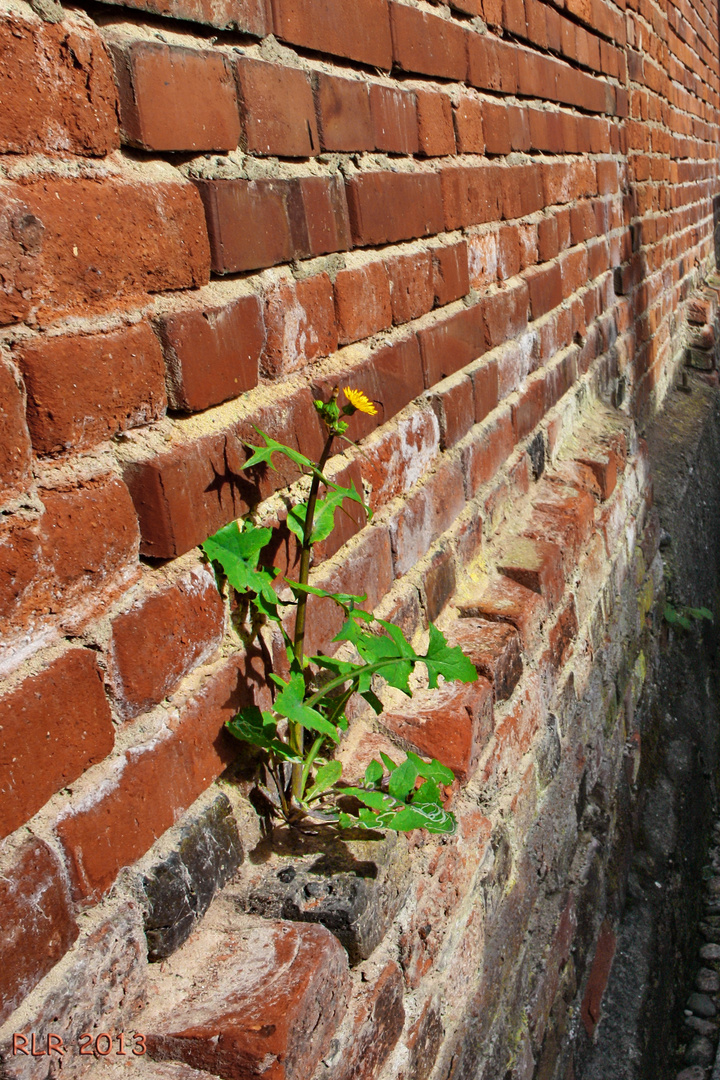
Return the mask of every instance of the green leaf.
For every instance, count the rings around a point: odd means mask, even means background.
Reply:
[[[406,758],[406,760],[393,771],[390,777],[389,786],[389,794],[396,799],[400,801],[404,801],[413,789],[418,775],[418,770],[412,759]]]
[[[365,690],[360,689],[359,691],[364,699],[371,707],[377,715],[380,715],[383,711],[384,706],[378,697],[371,689]]]
[[[283,688],[276,698],[274,704],[275,711],[289,720],[302,726],[326,735],[335,742],[339,742],[339,733],[337,727],[331,723],[317,710],[305,704],[306,685],[302,671],[292,671],[288,683],[273,674],[273,681]]]
[[[383,752],[381,752],[380,755],[385,766],[391,774],[398,766],[388,755]]]
[[[204,541],[201,546],[208,558],[219,564],[231,585],[238,593],[253,592],[258,596],[258,605],[270,617],[278,619],[277,596],[273,587],[273,581],[276,571],[258,567],[260,551],[270,540],[273,532],[268,528],[260,528],[245,520],[232,522]]]
[[[256,428],[256,432],[265,442],[265,446],[259,447],[249,443],[244,444],[254,452],[243,467],[246,471],[258,464],[263,463],[267,464],[271,469],[277,470],[271,458],[274,453],[282,454],[303,468],[307,468],[316,473],[318,472],[317,466],[309,459],[297,451],[273,439],[265,433]]]
[[[469,683],[477,680],[478,674],[472,663],[459,646],[450,646],[442,633],[430,622],[429,627],[429,643],[427,652],[423,659],[427,668],[430,688],[436,688],[438,684],[438,676],[442,675],[447,681],[454,680]]]
[[[383,793],[376,791],[367,791],[361,788],[353,787],[349,787],[342,790],[342,794],[356,797],[360,802],[374,810],[380,810],[392,808],[393,800]]]
[[[352,484],[350,489],[337,486],[316,503],[312,534],[309,542],[316,543],[327,538],[332,532],[335,526],[335,514],[346,498],[359,502],[369,515],[368,509]],[[308,503],[300,503],[289,512],[287,520],[288,527],[302,542],[303,541]]]
[[[240,710],[231,720],[227,721],[225,725],[231,734],[238,739],[268,750],[289,761],[298,761],[302,760],[289,747],[277,737],[277,725],[272,713],[260,710],[255,704]]]
[[[413,805],[418,804],[433,804],[438,806],[442,806],[442,800],[440,790],[438,785],[433,779],[427,779],[421,786],[412,797],[411,801]]]
[[[434,804],[414,805],[412,807],[408,806],[396,813],[386,827],[394,831],[407,831],[417,828],[423,828],[432,833],[455,833],[457,826],[457,822],[453,814]]]
[[[664,607],[663,614],[666,621],[671,625],[676,624],[679,620],[679,615],[672,605],[666,603]]]
[[[323,598],[327,598],[332,599],[342,607],[348,608],[355,603],[362,603],[366,601],[367,595],[359,596],[353,594],[337,593],[331,592],[317,587],[302,583],[293,581],[287,583],[293,592],[298,592],[305,593]]]
[[[714,621],[713,613],[706,607],[698,608],[689,607],[685,609],[686,613],[695,619],[698,620],[706,619],[704,620]]]
[[[342,772],[342,762],[333,760],[318,769],[313,786],[309,790],[304,797],[304,801],[308,802],[330,788],[340,779]]]
[[[418,771],[418,775],[425,779],[434,780],[437,784],[448,785],[452,784],[455,778],[454,774],[451,769],[443,765],[435,759],[432,759],[430,763],[426,762],[411,750],[406,756],[415,763]]]
[[[374,759],[368,764],[366,769],[364,779],[366,786],[372,786],[382,779],[383,773],[383,768],[380,762]]]

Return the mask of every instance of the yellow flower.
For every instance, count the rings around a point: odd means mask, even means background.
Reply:
[[[362,391],[348,387],[344,387],[344,393],[349,403],[358,411],[371,415],[377,415],[377,410],[375,406],[366,396]]]

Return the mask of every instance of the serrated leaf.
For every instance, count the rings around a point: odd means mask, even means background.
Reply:
[[[353,787],[349,787],[342,790],[342,794],[355,797],[366,806],[374,810],[382,810],[392,808],[393,802],[387,795],[377,791],[367,791],[361,788]]]
[[[303,583],[292,581],[287,583],[292,591],[308,594],[323,598],[327,598],[335,600],[339,605],[347,608],[356,603],[363,603],[368,599],[366,595],[360,596],[338,592],[332,592],[313,586]]]
[[[432,804],[442,806],[442,800],[440,790],[438,785],[433,779],[427,779],[413,795],[411,801],[413,805],[418,804]]]
[[[452,770],[435,759],[428,763],[410,750],[407,755],[417,766],[418,775],[425,779],[430,779],[439,784],[448,785],[452,784],[455,778],[454,774]]]
[[[429,643],[427,652],[423,659],[427,669],[430,688],[436,688],[438,684],[438,676],[442,675],[448,681],[453,680],[469,683],[477,680],[478,674],[472,663],[459,646],[450,646],[441,631],[430,622],[429,627]]]
[[[283,688],[276,698],[274,704],[275,711],[289,720],[304,727],[318,732],[327,736],[335,742],[339,742],[339,733],[336,726],[330,722],[317,710],[305,704],[306,685],[302,671],[291,671],[290,680],[286,682],[273,674],[273,681]]]
[[[310,542],[314,544],[328,538],[335,526],[335,514],[337,510],[342,508],[342,503],[347,499],[359,502],[368,513],[368,509],[352,484],[351,489],[337,486],[316,502],[312,533]],[[298,538],[302,542],[304,535],[308,504],[300,503],[289,512],[287,520],[288,527]]]
[[[247,521],[233,521],[203,542],[201,546],[208,558],[219,564],[232,587],[239,593],[253,592],[258,596],[261,608],[269,617],[278,619],[277,605],[278,601],[273,585],[275,572],[262,567],[258,568],[259,554],[273,536],[270,529],[257,527]]]
[[[395,831],[407,831],[417,828],[423,828],[432,833],[443,833],[450,834],[456,832],[457,822],[453,814],[434,804],[414,805],[402,808],[385,827]]]
[[[366,769],[364,779],[366,786],[372,786],[382,779],[383,773],[384,771],[381,763],[374,759],[368,764]]]
[[[240,710],[231,720],[227,721],[225,725],[228,730],[235,738],[252,744],[261,748],[273,751],[276,755],[290,761],[301,761],[289,746],[277,738],[277,723],[272,713],[260,710],[257,706],[253,705]]]
[[[389,794],[394,798],[400,801],[404,801],[413,789],[418,776],[418,770],[415,764],[410,758],[406,758],[406,760],[393,771],[390,777],[389,786]]]
[[[679,614],[671,604],[667,603],[664,605],[663,615],[666,621],[671,625],[676,624],[679,620]]]
[[[687,613],[695,619],[699,620],[706,619],[704,620],[714,621],[713,613],[705,607],[699,608],[689,607],[685,609]]]
[[[316,464],[297,451],[275,440],[255,427],[256,432],[265,442],[265,446],[259,447],[249,443],[244,444],[253,452],[242,468],[246,470],[262,463],[267,464],[271,469],[277,470],[271,458],[274,453],[280,453],[287,457],[295,463],[314,472],[318,472]]]
[[[383,711],[384,706],[375,693],[370,689],[364,690],[359,687],[359,692],[364,699],[371,707],[377,715],[380,715]]]
[[[342,762],[333,760],[318,769],[314,783],[305,796],[305,802],[308,802],[330,788],[339,780],[342,774]]]
[[[380,752],[380,756],[385,766],[391,774],[397,767],[398,767],[396,763],[386,754],[384,752]]]

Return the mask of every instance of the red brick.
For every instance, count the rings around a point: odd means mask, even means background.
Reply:
[[[503,166],[498,169],[498,176],[501,186],[501,195],[502,217],[508,219],[523,217],[542,209],[544,205],[540,168],[534,161],[524,165]]]
[[[65,954],[77,938],[79,933],[59,861],[47,844],[31,836],[22,845],[15,855],[0,872],[0,902],[3,912],[3,928],[0,934],[0,955],[2,959],[0,982],[0,1024],[4,1022],[38,983]]]
[[[519,37],[525,37],[527,29],[526,25],[525,6],[525,0],[503,0],[503,26],[511,33]]]
[[[508,109],[506,105],[488,101],[484,101],[483,106],[483,128],[485,135],[485,145],[487,154],[505,155],[510,154],[512,147]]]
[[[443,227],[440,181],[436,174],[414,173],[367,172],[354,175],[347,180],[347,195],[353,239],[359,246],[378,245],[438,233]]]
[[[62,589],[64,605],[68,606],[74,593],[86,600],[89,593],[102,594],[106,604],[117,589],[117,583],[113,588],[113,579],[127,579],[135,575],[138,544],[137,523],[127,488],[118,478],[106,474],[75,484],[68,482],[51,489],[40,487],[38,494],[45,509],[40,521],[39,536],[44,558],[52,571],[54,580]]]
[[[0,264],[3,268],[0,283],[0,326],[22,321],[30,312],[33,292],[41,279],[42,271],[41,259],[43,242],[44,225],[19,198],[21,192],[18,187],[11,197],[6,190],[0,194]]]
[[[405,1017],[403,1001],[403,981],[400,969],[395,961],[389,961],[382,970],[377,979],[369,985],[364,981],[359,984],[357,1001],[351,1006],[352,1018],[339,1065],[333,1071],[331,1080],[372,1080],[379,1072],[402,1033]]]
[[[61,23],[46,22],[28,10],[6,10],[0,26],[0,80],[4,86],[0,108],[0,152],[25,154],[48,151],[103,156],[120,146],[115,112],[116,94],[111,64],[97,28],[67,11]]]
[[[530,131],[529,110],[523,106],[508,105],[507,114],[511,146],[512,150],[525,152],[532,148],[532,143]]]
[[[458,153],[472,153],[483,154],[485,150],[485,141],[483,131],[483,121],[484,107],[479,98],[470,92],[461,95],[453,110]]]
[[[464,82],[467,74],[467,51],[465,30],[456,23],[391,0],[390,9],[393,49],[393,63],[402,70]]]
[[[498,562],[498,568],[501,573],[534,592],[541,594],[551,608],[555,607],[563,593],[564,581],[561,552],[557,545],[541,540],[518,537],[510,542],[503,551]]]
[[[527,283],[523,281],[512,287],[507,287],[481,300],[482,317],[486,328],[486,337],[489,348],[493,348],[519,335],[526,329],[529,298]]]
[[[545,538],[555,540],[553,532],[564,537],[564,554],[571,562],[576,559],[593,531],[595,504],[593,497],[589,492],[566,486],[556,482],[548,482],[539,485],[533,497],[534,512],[531,521],[536,523],[539,528],[545,526]]]
[[[291,181],[289,186],[288,205],[296,258],[305,258],[345,250],[351,247],[350,226],[344,183],[340,174],[331,177],[309,176]]]
[[[543,418],[546,410],[545,380],[543,376],[532,380],[523,388],[516,403],[512,404],[512,421],[516,439],[519,443],[534,430]]]
[[[237,76],[244,130],[244,147],[249,153],[269,154],[285,157],[308,157],[319,152],[320,143],[316,121],[312,88],[307,74],[301,70],[246,57],[239,57],[235,62],[235,71]]]
[[[603,195],[613,194],[618,191],[619,186],[618,175],[618,166],[617,162],[608,160],[598,160],[596,164],[598,188],[598,194]]]
[[[588,262],[587,251],[584,246],[562,253],[559,264],[560,268],[562,291],[562,298],[566,299],[585,286],[588,281]]]
[[[218,665],[191,699],[180,705],[160,734],[108,761],[103,779],[90,801],[78,796],[59,817],[55,828],[69,863],[72,890],[75,900],[95,902],[110,889],[121,867],[131,865],[168,829],[223,770],[236,754],[238,744],[224,730],[224,723],[252,699],[240,656]]]
[[[423,371],[420,348],[417,338],[414,334],[379,349],[372,354],[371,365],[375,373],[380,399],[379,411],[380,415],[379,420],[383,424],[422,393],[424,389]]]
[[[196,181],[205,209],[212,256],[212,269],[219,274],[235,273],[243,270],[256,269],[290,261],[296,253],[286,207],[287,185],[285,181],[265,179],[255,181],[237,180],[200,180]],[[247,229],[247,221],[253,221],[253,229]]]
[[[108,176],[98,178],[52,176],[36,176],[22,185],[7,184],[9,197],[21,200],[25,208],[11,227],[40,273],[32,300],[41,326],[62,314],[85,314],[144,301],[147,292],[206,284],[209,274],[208,243],[202,208],[193,185],[179,179],[149,181]],[[3,287],[12,289],[13,271]]]
[[[547,479],[552,482],[556,480],[563,484],[589,492],[593,496],[600,497],[601,490],[593,471],[585,465],[572,461],[561,461],[556,464],[554,473],[548,473]]]
[[[471,85],[483,89],[503,92],[509,94],[516,94],[518,87],[518,50],[516,46],[489,35],[469,34],[468,39],[468,80]]]
[[[396,738],[423,755],[435,758],[452,770],[463,784],[471,777],[493,730],[493,694],[491,685],[485,678],[479,677],[476,682],[468,684],[451,683],[438,690],[417,693],[408,708],[402,712],[382,713],[382,723]]]
[[[433,542],[451,526],[465,505],[463,475],[459,465],[452,461],[446,461],[418,488],[407,499],[403,507],[394,516],[390,522],[396,576],[401,576],[411,569],[427,551]]]
[[[207,942],[202,950],[202,960],[191,967],[183,978],[181,1004],[166,1008],[164,1014],[156,1014],[146,1037],[150,1058],[182,1062],[205,1075],[209,1073],[239,1077],[266,1074],[269,1080],[292,1080],[312,1076],[326,1053],[346,1009],[351,984],[346,954],[334,935],[322,925],[267,921],[257,925],[233,925]],[[246,977],[248,970],[256,974],[251,980]]]
[[[470,290],[468,262],[468,249],[466,240],[443,247],[432,248],[432,253],[435,305],[444,306],[467,295]]]
[[[299,470],[285,459],[276,459],[277,471],[259,470],[247,475],[241,469],[249,454],[240,440],[257,441],[256,427],[317,461],[322,450],[323,436],[309,390],[301,389],[285,398],[280,409],[275,403],[260,407],[246,418],[222,431],[182,444],[147,459],[125,465],[125,476],[140,523],[142,553],[161,558],[170,558],[187,552],[230,521],[246,514],[250,506],[298,478]]]
[[[606,919],[601,927],[586,989],[581,1008],[581,1015],[585,1029],[588,1035],[592,1037],[600,1017],[602,1001],[612,967],[617,941],[615,933]]]
[[[451,230],[477,224],[498,220],[500,213],[499,165],[484,164],[476,166],[454,166],[443,168],[440,174],[445,228]]]
[[[428,620],[434,623],[439,617],[456,591],[457,584],[456,577],[456,562],[454,548],[443,544],[430,557],[429,564],[424,567],[422,574],[422,587],[421,592],[425,614]]]
[[[91,446],[124,430],[145,425],[162,417],[166,407],[163,360],[159,342],[148,325],[142,323],[109,333],[84,336],[46,336],[33,340],[18,351],[17,360],[23,374],[28,395],[27,416],[33,447],[40,455]]]
[[[335,304],[338,326],[338,338],[340,345],[363,339],[389,327],[392,323],[391,297],[388,275],[382,262],[376,261],[355,268],[339,271],[335,281]]]
[[[518,226],[502,225],[498,231],[498,276],[500,280],[506,280],[515,276],[521,271],[521,256]]]
[[[268,378],[276,378],[304,367],[314,359],[328,355],[336,350],[338,342],[338,329],[336,325],[332,283],[325,272],[298,280],[283,280],[267,290],[265,316],[267,334],[265,351],[261,359],[261,370]]]
[[[26,488],[31,480],[31,454],[30,439],[25,416],[25,404],[23,392],[20,382],[11,366],[0,359],[0,499]]]
[[[613,451],[607,454],[596,452],[591,455],[579,456],[577,461],[591,470],[599,487],[601,500],[607,500],[616,487],[618,474],[618,457]]]
[[[480,617],[494,621],[510,623],[518,630],[525,650],[532,651],[536,645],[547,613],[547,605],[538,594],[510,578],[500,577],[492,580],[486,588],[477,596],[465,597],[458,604],[458,610],[462,617]]]
[[[110,30],[109,41],[119,92],[119,115],[123,141],[146,150],[165,151],[218,151],[235,149],[241,137],[235,84],[229,60],[221,53],[209,50],[193,49],[141,39],[130,40],[122,36],[116,37]]]
[[[482,485],[488,482],[507,459],[514,448],[515,440],[512,427],[510,409],[501,412],[498,417],[494,418],[473,434],[472,441],[463,451],[462,462],[468,498],[474,497]]]
[[[115,697],[125,719],[135,716],[161,701],[171,693],[186,674],[209,658],[221,642],[224,628],[224,608],[212,573],[205,567],[199,567],[184,574],[172,583],[138,599],[131,608],[112,619],[109,651],[109,673]]]
[[[360,389],[376,406],[377,412],[374,416],[359,412],[347,418],[347,438],[354,442],[362,440],[382,423],[383,409],[382,399],[384,390],[379,384],[371,355],[366,355],[356,363],[343,367],[342,371],[331,370],[324,374],[315,374],[311,383],[311,390],[314,398],[327,401],[340,381],[341,389],[346,386]],[[341,395],[341,401],[346,400]]]
[[[448,317],[419,331],[418,336],[422,353],[426,387],[431,387],[444,378],[459,370],[482,355],[487,350],[487,341],[480,304],[470,308],[465,308]]]
[[[374,149],[375,143],[373,123],[370,108],[370,100],[367,85],[364,81],[341,78],[317,72],[314,76],[315,86],[315,95],[321,144],[323,151],[358,151]]]
[[[432,399],[440,420],[443,450],[451,447],[466,435],[475,422],[475,402],[473,384],[467,375],[457,375],[445,381],[433,392]]]
[[[555,216],[543,217],[538,223],[538,258],[541,263],[550,261],[558,255],[559,251],[559,244],[557,220]]]
[[[419,251],[412,254],[394,256],[384,260],[389,282],[393,324],[398,325],[412,320],[431,310],[434,300],[434,273],[430,253],[426,251]]]
[[[570,211],[571,244],[576,245],[596,235],[595,218],[593,207],[591,203],[586,200],[573,206]]]
[[[369,96],[374,135],[373,140],[375,148],[389,153],[408,154],[417,154],[419,150],[419,142],[417,112],[414,93],[375,83],[370,83]]]
[[[399,495],[408,491],[424,472],[432,466],[440,452],[440,435],[438,422],[434,413],[426,407],[414,409],[407,417],[383,431],[382,436],[366,449],[362,459],[363,476],[372,488],[370,502],[373,509],[386,504]]]
[[[224,29],[235,30],[260,38],[265,36],[272,31],[266,0],[127,0],[125,6],[176,19],[192,21]],[[100,0],[104,3],[111,3],[115,7],[115,0]]]
[[[560,263],[552,263],[544,266],[531,267],[526,270],[525,275],[529,290],[531,316],[534,321],[562,304],[563,295]]]
[[[15,689],[0,699],[0,790],[3,796],[0,818],[0,836],[5,837],[27,821],[58,791],[72,783],[91,765],[104,759],[112,750],[114,739],[111,716],[95,654],[85,649],[71,649],[46,667],[40,674],[26,679]]]
[[[453,127],[452,104],[449,96],[440,92],[418,88],[416,92],[420,152],[429,157],[451,155],[456,152],[455,136]]]
[[[239,395],[257,385],[259,361],[265,344],[265,331],[262,306],[258,296],[239,296],[223,304],[210,302],[205,305],[161,314],[156,323],[165,356],[169,403],[172,408],[184,412],[197,412]]]
[[[567,603],[560,612],[548,635],[549,646],[548,653],[548,658],[556,673],[560,671],[572,653],[572,647],[578,633],[578,624],[574,598],[571,594]]]
[[[388,71],[392,64],[392,44],[387,0],[358,0],[350,5],[340,5],[334,0],[271,0],[274,32],[280,39],[305,48],[347,58]]]
[[[462,618],[452,623],[447,630],[448,640],[454,645],[459,645],[481,675],[488,679],[493,688],[495,701],[504,701],[511,697],[515,687],[522,676],[523,670],[519,632],[508,623],[494,622],[482,619]]]
[[[475,422],[480,423],[495,409],[499,401],[498,378],[498,366],[494,359],[469,372],[473,382],[475,405]]]
[[[491,792],[503,788],[511,779],[514,783],[520,771],[522,759],[528,751],[543,718],[538,677],[533,673],[524,679],[511,707],[497,723],[495,733],[479,777],[486,791]],[[528,778],[532,780],[532,772]]]

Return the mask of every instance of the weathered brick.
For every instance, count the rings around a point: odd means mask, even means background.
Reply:
[[[352,246],[348,208],[342,175],[335,175],[330,177],[312,176],[302,177],[290,183],[288,203],[296,257],[306,258],[337,251],[344,251]]]
[[[126,718],[134,716],[163,700],[189,671],[209,658],[221,643],[224,627],[224,608],[213,576],[206,568],[201,566],[180,576],[177,580],[138,599],[130,608],[113,619],[108,653],[110,681],[121,711]]]
[[[427,407],[412,410],[408,417],[387,428],[380,439],[375,440],[365,448],[363,459],[363,476],[371,487],[370,503],[374,510],[409,490],[422,474],[436,460],[440,450],[440,437],[439,424],[434,412]]]
[[[105,334],[81,336],[44,336],[31,341],[17,352],[17,360],[24,377],[28,395],[27,418],[34,450],[41,455],[91,446],[122,431],[147,424],[163,415],[166,405],[163,358],[158,341],[146,322]]]
[[[474,497],[482,485],[488,482],[507,459],[514,448],[515,443],[510,410],[506,409],[472,434],[472,438],[468,446],[463,449],[462,462],[468,499]]]
[[[338,328],[336,324],[332,284],[327,274],[321,273],[296,281],[291,279],[280,281],[266,292],[265,320],[267,333],[266,345],[261,361],[261,370],[267,377],[276,378],[301,368],[313,360],[334,352],[338,344]]]
[[[367,172],[354,175],[347,180],[347,194],[353,240],[359,246],[378,245],[432,234],[442,231],[442,203],[439,177],[434,173],[414,173]]]
[[[302,70],[241,56],[235,63],[243,120],[245,150],[251,153],[269,154],[285,157],[308,157],[319,152],[320,146],[311,85],[307,74]]]
[[[22,825],[40,809],[54,793],[73,782],[91,765],[105,758],[111,751],[114,740],[111,716],[95,654],[85,649],[71,649],[52,662],[38,675],[27,678],[15,689],[0,699],[1,762],[2,778],[0,782],[3,795],[0,834],[6,836]]]
[[[496,102],[484,101],[482,108],[486,151],[488,154],[505,155],[510,153],[512,149],[511,133],[510,129],[508,107]]]
[[[499,166],[491,163],[475,166],[452,166],[443,168],[440,174],[445,228],[450,230],[497,220],[500,215],[500,201]]]
[[[447,630],[448,640],[455,645],[459,645],[475,666],[479,674],[488,679],[493,688],[496,702],[510,698],[523,673],[523,667],[519,634],[513,626],[507,623],[471,618],[462,618],[451,623]]]
[[[196,22],[222,29],[235,30],[260,38],[265,36],[273,30],[267,0],[122,0],[124,6],[179,20]],[[115,7],[117,0],[100,0]]]
[[[485,143],[483,121],[484,108],[480,98],[469,92],[462,94],[453,111],[458,152],[463,154],[470,153],[483,154],[485,150]]]
[[[561,280],[561,269],[559,263],[553,263],[548,265],[528,268],[525,273],[529,290],[531,314],[533,320],[537,319],[560,305],[563,299],[563,292]]]
[[[512,418],[516,441],[520,442],[534,430],[543,418],[546,408],[545,375],[540,375],[528,381],[517,400],[512,406]]]
[[[480,423],[495,409],[499,401],[498,382],[498,365],[494,359],[469,372],[473,383],[475,403],[475,422]]]
[[[391,960],[384,967],[375,981],[369,986],[363,982],[359,986],[356,1001],[350,1004],[351,1016],[346,1028],[346,1037],[339,1063],[330,1071],[328,1080],[372,1080],[383,1066],[402,1033],[405,1017],[402,974],[396,962]]]
[[[443,463],[420,488],[407,499],[401,511],[395,514],[390,522],[390,531],[392,539],[396,574],[400,577],[414,566],[439,536],[448,529],[465,505],[463,478],[460,467],[452,461]]]
[[[169,405],[174,409],[185,412],[201,411],[253,388],[258,382],[259,361],[265,345],[265,330],[262,305],[258,296],[239,296],[223,304],[212,300],[202,305],[157,314],[156,325],[165,356]]]
[[[330,0],[271,0],[274,32],[280,39],[302,47],[347,58],[386,70],[390,69],[392,62],[392,44],[387,0],[359,0],[355,3],[342,5]]]
[[[159,151],[218,151],[235,149],[241,137],[235,84],[230,63],[221,53],[209,50],[193,49],[142,39],[130,39],[123,33],[116,35],[110,30],[109,41],[119,92],[119,114],[123,141],[143,149]]]
[[[25,402],[21,383],[12,367],[0,358],[0,499],[26,487],[31,480],[31,444],[25,414]]]
[[[396,325],[408,322],[432,309],[434,298],[434,273],[430,253],[426,251],[418,251],[411,254],[394,256],[383,260],[389,279],[390,295],[393,323]]]
[[[456,149],[451,100],[449,96],[440,92],[427,89],[417,89],[416,94],[420,153],[429,157],[451,155],[455,153]]]
[[[581,1008],[581,1015],[586,1032],[592,1037],[600,1017],[603,996],[609,979],[617,943],[616,935],[609,921],[605,920],[602,925],[596,946],[589,978]]]
[[[418,124],[415,97],[412,93],[372,82],[369,89],[369,98],[374,134],[373,140],[375,148],[389,153],[408,154],[416,154],[419,150]]]
[[[223,274],[265,267],[292,260],[295,250],[286,208],[287,185],[284,181],[266,180],[249,181],[239,180],[202,180],[196,181],[205,208],[212,255],[212,268],[216,273]],[[253,221],[253,229],[247,229],[247,221]]]
[[[33,11],[18,8],[6,10],[0,24],[0,79],[4,88],[0,110],[0,151],[7,153],[60,152],[102,156],[120,146],[115,112],[116,94],[111,64],[98,31],[89,21],[68,11],[60,24],[43,21]]]
[[[3,927],[0,936],[0,955],[2,959],[0,1025],[4,1022],[48,971],[62,958],[76,939],[79,932],[59,861],[47,844],[35,837],[27,838],[13,858],[7,859],[0,876],[0,900],[3,912]]]
[[[468,263],[468,251],[467,242],[463,240],[455,244],[432,249],[434,291],[436,305],[443,306],[467,295],[470,289]]]
[[[314,76],[316,104],[320,138],[323,151],[358,151],[374,149],[375,139],[368,87],[364,81],[342,78],[317,72]]]
[[[420,349],[417,337],[413,334],[377,350],[371,357],[371,365],[375,373],[380,395],[380,410],[381,422],[387,421],[423,392],[424,386],[423,372]]]
[[[443,449],[449,449],[466,434],[475,422],[475,401],[473,383],[467,375],[460,374],[443,381],[434,391],[432,397],[440,421]]]
[[[36,288],[42,273],[41,257],[43,242],[44,226],[21,198],[22,192],[18,189],[11,192],[6,189],[0,193],[0,263],[3,269],[0,285],[0,324],[5,325],[22,321],[30,312],[32,301],[32,290]]]
[[[382,713],[382,723],[398,739],[421,754],[435,758],[452,770],[462,782],[467,782],[474,770],[493,730],[493,692],[490,683],[480,676],[475,682],[467,684],[451,683],[436,691],[417,692],[407,710]]]
[[[391,0],[390,9],[394,63],[403,70],[462,82],[467,76],[467,48],[465,31],[456,23]]]
[[[468,39],[468,80],[474,87],[511,94],[517,93],[518,85],[518,50],[516,46],[489,35],[469,34]]]
[[[498,562],[498,568],[501,573],[529,589],[543,596],[551,608],[555,606],[562,595],[564,583],[561,552],[557,545],[541,540],[533,540],[520,537],[511,541],[503,551]]]
[[[424,609],[428,620],[434,623],[439,617],[456,591],[457,582],[455,553],[452,547],[443,544],[432,553],[429,563],[423,571],[422,578],[422,596]]]
[[[505,288],[485,297],[480,303],[488,348],[492,348],[516,337],[527,328],[529,296],[528,287],[524,280],[516,285]]]
[[[392,325],[392,315],[389,279],[383,262],[375,261],[351,269],[341,270],[335,280],[335,305],[338,323],[338,339],[340,344],[346,344],[372,335]]]
[[[486,329],[482,319],[482,309],[480,304],[464,309],[419,331],[418,336],[422,353],[426,386],[431,387],[444,378],[454,373],[482,355],[487,349]]]
[[[514,626],[520,634],[525,650],[532,651],[537,643],[547,612],[547,605],[538,594],[510,578],[500,577],[492,580],[478,595],[464,596],[458,601],[458,612],[465,617],[480,617],[494,621],[507,622]]]

